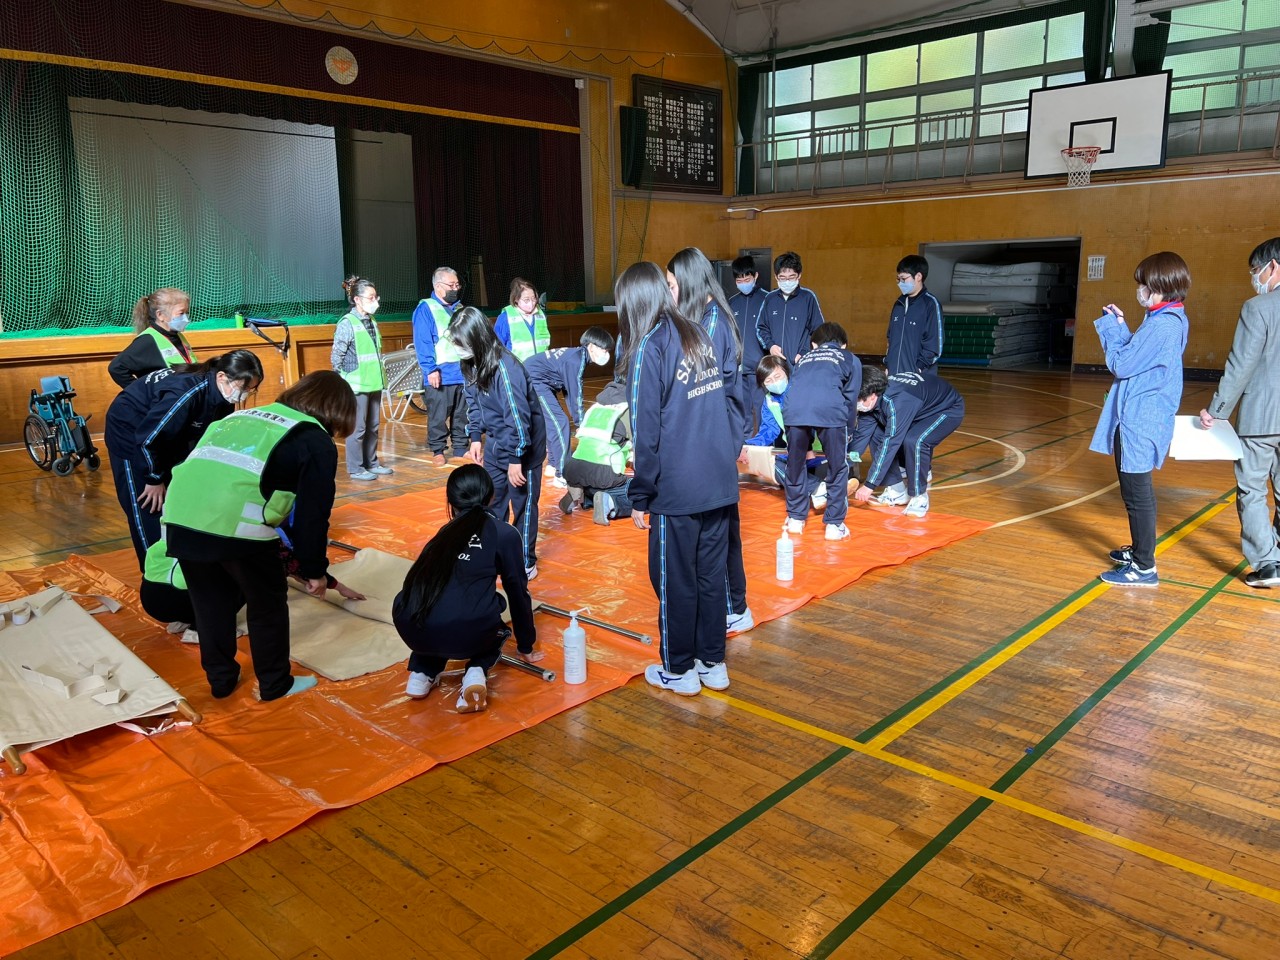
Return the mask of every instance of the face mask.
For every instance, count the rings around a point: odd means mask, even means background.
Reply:
[[[373,316],[379,308],[379,303],[375,301],[367,304],[365,308],[365,312],[367,316]]]
[[[755,281],[738,281],[736,284],[738,291],[744,295],[749,295],[755,288]]]
[[[915,285],[914,281],[898,281],[897,285],[900,291],[904,295],[909,295],[914,291]]]
[[[1263,274],[1268,272],[1269,264],[1260,269],[1256,274],[1251,274],[1251,282],[1256,293],[1260,295],[1265,294],[1269,292],[1270,278],[1266,281],[1262,281]]]
[[[1145,309],[1149,309],[1161,300],[1159,296],[1151,291],[1146,286],[1138,286],[1136,293],[1136,297],[1139,304]],[[1142,295],[1145,290],[1147,292],[1147,296]]]
[[[445,292],[443,299],[446,304],[451,305],[457,302],[460,297],[460,290],[450,289]]]
[[[473,359],[474,355],[473,352],[460,345],[455,345],[455,350],[460,359]]]
[[[770,393],[774,395],[781,395],[787,390],[789,381],[785,376],[777,380],[769,382],[765,384],[765,389]]]
[[[229,382],[229,389],[225,389],[221,386],[219,386],[220,393],[227,402],[234,405],[239,403],[245,399],[247,394],[238,383]]]
[[[784,294],[789,296],[795,292],[799,285],[799,279],[794,280],[779,280],[778,283],[780,291]]]
[[[869,401],[860,401],[856,404],[856,408],[859,413],[865,413],[870,412],[873,407]]]
[[[610,354],[598,348],[592,347],[588,349],[588,356],[591,363],[602,366],[607,364],[610,358]]]
[[[169,321],[169,327],[172,332],[179,333],[189,324],[189,316],[185,313],[172,317]]]

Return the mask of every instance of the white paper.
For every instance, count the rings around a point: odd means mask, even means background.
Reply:
[[[1234,461],[1242,458],[1242,449],[1239,439],[1230,422],[1224,419],[1216,419],[1209,430],[1201,426],[1199,415],[1175,416],[1174,431],[1170,451],[1171,458],[1183,460],[1225,460]]]

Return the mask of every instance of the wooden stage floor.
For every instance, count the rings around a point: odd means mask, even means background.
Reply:
[[[1099,377],[944,370],[966,397],[968,418],[935,460],[933,510],[993,521],[988,531],[901,567],[878,570],[846,589],[730,641],[731,689],[683,700],[648,689],[641,680],[352,808],[319,816],[282,838],[16,954],[22,958],[590,958],[1017,958],[1258,958],[1280,956],[1280,649],[1280,593],[1244,586],[1230,464],[1168,462],[1158,474],[1161,585],[1156,589],[1108,589],[1096,581],[1109,549],[1129,540],[1111,459],[1087,451],[1107,382]],[[0,453],[6,510],[0,568],[25,567],[128,544],[108,472],[60,479],[37,471],[20,448]],[[444,472],[429,466],[422,418],[384,427],[384,460],[397,468],[389,482],[338,485],[344,499],[368,499],[442,484]],[[1211,385],[1186,384],[1182,413],[1196,412],[1211,397]]]

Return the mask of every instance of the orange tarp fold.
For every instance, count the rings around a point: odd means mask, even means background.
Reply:
[[[255,701],[249,681],[223,702],[211,699],[195,648],[180,643],[143,614],[135,590],[138,577],[133,551],[70,559],[48,567],[0,574],[0,601],[33,592],[52,582],[78,593],[111,595],[124,604],[118,613],[101,615],[101,622],[205,715],[201,725],[167,722],[150,736],[112,726],[32,752],[23,777],[0,766],[0,955],[15,950],[127,903],[152,886],[206,869],[293,828],[322,810],[355,804],[445,762],[456,759],[621,685],[657,659],[656,603],[647,575],[646,534],[626,521],[598,527],[587,513],[562,516],[548,490],[542,512],[535,598],[567,610],[590,606],[592,616],[654,637],[650,647],[598,627],[587,627],[590,664],[587,683],[573,687],[500,666],[492,674],[489,710],[480,714],[455,714],[456,676],[422,702],[405,698],[403,663],[341,684],[321,679],[314,690],[265,705]],[[872,567],[892,565],[980,531],[987,524],[938,514],[923,522],[904,519],[898,511],[850,510],[851,540],[828,544],[817,521],[795,544],[795,582],[780,585],[774,578],[774,546],[783,513],[778,492],[744,487],[741,513],[750,603],[758,623],[772,619],[852,582]],[[342,507],[333,512],[332,538],[413,557],[446,517],[439,489]],[[536,619],[546,668],[562,676],[560,633],[568,621],[542,613]],[[250,677],[247,647],[242,641],[244,676]],[[332,547],[335,562],[346,554]]]

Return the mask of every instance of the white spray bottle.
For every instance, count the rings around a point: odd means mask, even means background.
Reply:
[[[794,546],[784,525],[780,539],[776,543],[776,579],[781,582],[791,582],[794,577]]]
[[[587,678],[586,635],[584,630],[577,621],[577,615],[587,612],[588,608],[570,611],[570,624],[563,632],[562,641],[564,664],[564,679],[566,684],[580,684],[585,682]]]

